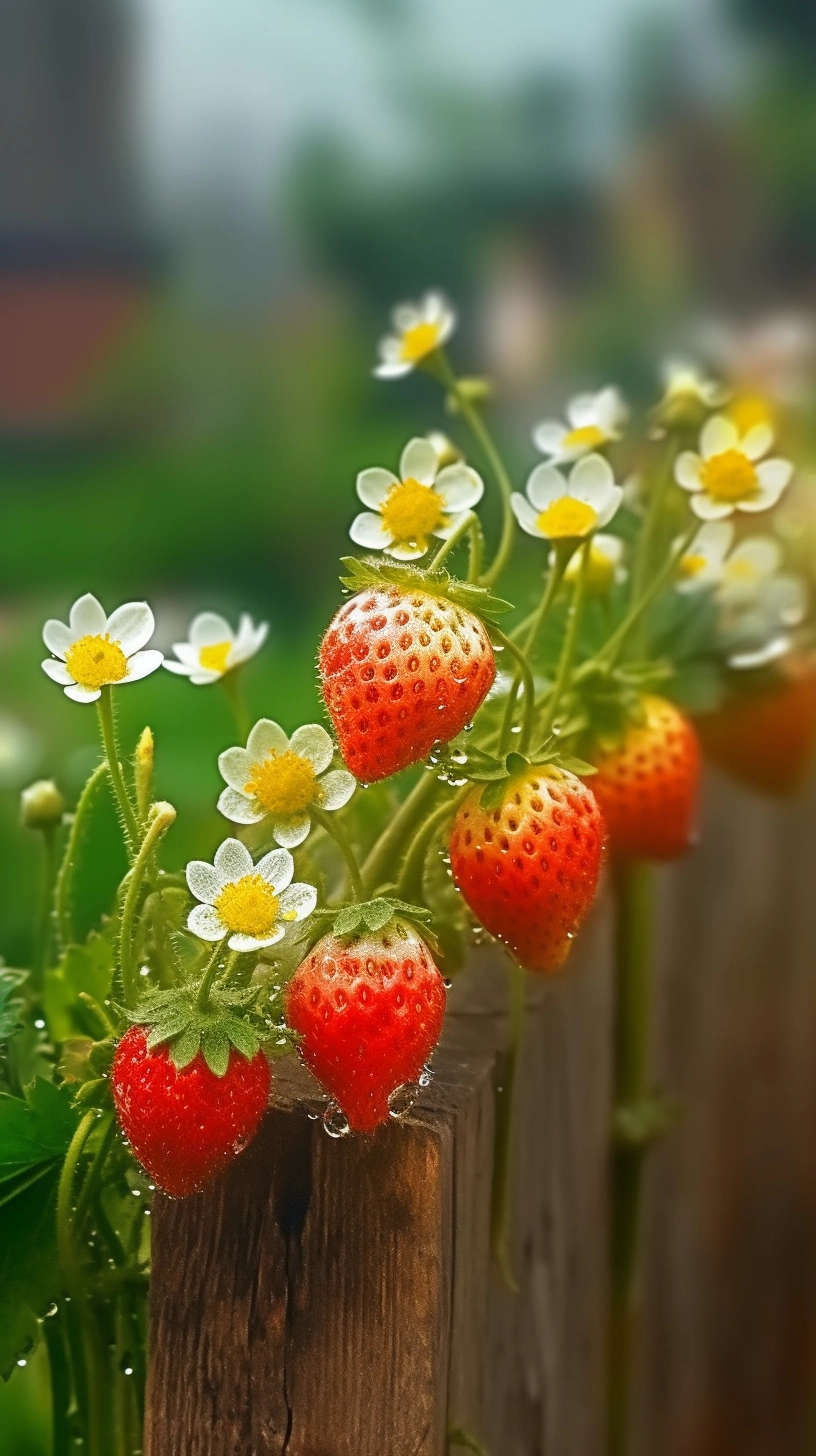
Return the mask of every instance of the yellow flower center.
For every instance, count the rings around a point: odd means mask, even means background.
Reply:
[[[552,502],[537,518],[537,525],[542,534],[551,539],[584,537],[593,529],[598,519],[596,511],[586,503],[567,494]]]
[[[564,437],[563,444],[565,448],[581,448],[592,449],[603,444],[607,437],[602,429],[596,425],[587,425],[570,430]]]
[[[615,573],[615,563],[594,541],[590,549],[590,557],[585,579],[587,590],[591,595],[602,596],[607,594],[614,583]],[[569,582],[576,582],[581,572],[582,554],[579,550],[573,555],[565,572],[565,579]]]
[[[726,563],[725,572],[726,580],[739,583],[752,584],[759,580],[759,573],[753,562],[744,558],[737,558]]]
[[[381,508],[383,523],[395,540],[408,543],[422,549],[427,548],[427,536],[444,522],[444,500],[436,490],[410,477],[392,487]]]
[[[245,787],[245,792],[257,799],[269,815],[289,815],[299,813],[315,802],[319,795],[319,787],[314,767],[309,760],[295,752],[288,750],[281,754],[270,753],[263,761],[252,765],[252,775]]]
[[[773,412],[769,403],[760,396],[754,395],[739,396],[731,403],[727,411],[729,417],[741,435],[745,434],[754,427],[761,424],[774,425]]]
[[[272,934],[279,912],[279,901],[272,888],[259,874],[253,873],[226,885],[215,900],[215,907],[224,925],[230,931],[262,939]]]
[[[706,557],[700,553],[688,553],[682,557],[678,565],[678,573],[682,578],[691,579],[697,576],[706,566]]]
[[[85,635],[70,646],[66,654],[66,667],[76,683],[86,688],[96,690],[107,684],[121,681],[128,675],[127,659],[119,643],[111,640],[107,633],[103,635]]]
[[[223,674],[226,669],[228,656],[233,643],[229,641],[204,646],[199,651],[199,658],[200,666],[206,670]]]
[[[714,500],[729,503],[736,503],[750,498],[756,493],[758,484],[757,475],[753,464],[741,450],[729,449],[711,457],[702,464],[701,475],[704,489]]]
[[[415,363],[436,349],[439,341],[440,327],[439,323],[421,322],[406,330],[402,336],[400,350],[400,358],[406,362]]]

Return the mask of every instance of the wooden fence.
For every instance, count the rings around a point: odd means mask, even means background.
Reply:
[[[490,1263],[489,1233],[496,1067],[506,1036],[504,967],[493,951],[476,953],[473,972],[455,986],[434,1077],[407,1118],[367,1140],[329,1138],[319,1123],[320,1096],[296,1059],[278,1067],[273,1105],[252,1148],[212,1190],[184,1202],[156,1199],[146,1456],[444,1456],[451,1430],[468,1431],[493,1456],[602,1456],[603,1379],[612,966],[609,909],[602,899],[562,978],[530,984],[518,1130],[514,1264],[521,1292],[509,1294]],[[633,1447],[642,1456],[798,1456],[816,1449],[810,1426],[816,1372],[816,792],[792,806],[770,805],[718,781],[708,786],[703,845],[689,861],[661,872],[655,1011],[656,1080],[681,1097],[684,1111],[653,1161],[645,1193],[641,1361]]]

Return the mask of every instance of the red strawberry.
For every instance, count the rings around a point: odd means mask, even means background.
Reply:
[[[590,754],[597,771],[590,784],[602,811],[608,829],[610,849],[622,857],[667,860],[684,854],[694,842],[700,768],[700,747],[692,724],[673,704],[659,697],[646,695],[642,700],[645,722],[628,724],[621,745],[607,752],[599,751]]]
[[[303,1037],[301,1052],[309,1067],[340,1106],[352,1130],[369,1134],[389,1117],[389,1095],[404,1084],[415,1082],[439,1037],[445,1009],[445,984],[425,942],[411,925],[397,918],[382,930],[341,938],[333,933],[321,939],[295,973],[287,989],[286,1014],[289,1025]]]
[[[489,932],[506,943],[521,965],[532,971],[554,972],[566,959],[572,939],[594,899],[604,844],[604,824],[592,791],[572,774],[554,766],[529,766],[509,778],[499,807],[482,807],[483,788],[478,786],[465,798],[454,819],[450,843],[451,863],[455,879],[470,909]]]
[[[394,587],[365,590],[354,596],[336,613],[320,645],[319,666],[324,698],[338,737],[341,753],[350,770],[363,782],[379,781],[424,758],[436,742],[446,742],[457,735],[472,718],[496,677],[493,649],[484,625],[472,612],[446,599],[425,592]]]
[[[787,795],[795,792],[804,783],[816,754],[816,662],[792,658],[772,684],[763,679],[762,689],[745,687],[729,697],[717,711],[696,717],[695,722],[706,757],[750,787],[774,795]]]
[[[207,1065],[201,1052],[181,1071],[177,1071],[164,1044],[149,1052],[147,1048],[148,1028],[133,1025],[117,1045],[111,1072],[111,1085],[119,1122],[139,1162],[155,1183],[166,1193],[179,1198],[202,1189],[252,1141],[268,1102],[271,1079],[269,1063],[261,1050],[250,1061],[232,1047],[226,1073],[219,1078]]]

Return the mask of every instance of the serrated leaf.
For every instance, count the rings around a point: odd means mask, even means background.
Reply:
[[[55,1208],[59,1168],[54,1165],[44,1170],[43,1178],[20,1184],[15,1195],[0,1206],[0,1377],[7,1378],[17,1361],[37,1340],[39,1333],[37,1319],[64,1290],[57,1252]]]
[[[230,1054],[230,1039],[222,1025],[206,1026],[201,1038],[201,1050],[208,1067],[218,1077],[224,1077],[228,1067]]]
[[[71,1103],[70,1092],[38,1077],[22,1098],[0,1093],[0,1183],[40,1164],[62,1160],[78,1122],[78,1117]]]
[[[6,1042],[25,1026],[22,1016],[24,1001],[15,994],[28,978],[28,972],[3,968],[0,971],[0,1043]]]
[[[342,908],[338,913],[334,922],[334,930],[336,934],[342,936],[354,933],[361,926],[362,914],[361,908],[358,904]]]
[[[487,588],[453,578],[443,568],[432,572],[406,564],[393,565],[370,558],[347,557],[340,558],[345,574],[340,578],[343,585],[355,592],[370,587],[396,586],[408,591],[419,591],[451,602],[483,618],[489,619],[512,610],[513,604],[496,596]]]
[[[250,1060],[256,1055],[260,1045],[260,1040],[253,1028],[247,1023],[236,1018],[231,1018],[223,1023],[223,1028],[231,1043],[243,1056]]]
[[[67,948],[59,966],[46,972],[42,998],[45,1017],[52,1040],[61,1042],[76,1034],[84,1034],[89,1030],[88,1011],[79,1000],[79,993],[84,991],[102,1006],[110,990],[112,977],[112,949],[107,936],[92,932],[83,945],[72,945]]]
[[[201,1039],[201,1028],[197,1025],[189,1025],[171,1046],[170,1057],[177,1070],[181,1071],[194,1059],[200,1049]]]
[[[392,905],[386,900],[372,901],[363,906],[361,912],[363,921],[369,930],[375,932],[384,927],[393,916]]]

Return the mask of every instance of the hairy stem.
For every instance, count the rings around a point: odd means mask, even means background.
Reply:
[[[464,536],[472,533],[474,523],[478,524],[477,518],[472,511],[468,511],[464,515],[462,520],[448,538],[442,544],[432,559],[427,569],[434,572],[444,561],[450,552],[457,546]]]
[[[205,967],[196,997],[196,1006],[201,1011],[206,1010],[209,1003],[210,993],[220,967],[220,961],[229,939],[228,933],[214,947],[210,959]]]
[[[425,771],[400,806],[372,848],[362,868],[362,876],[365,884],[374,892],[379,886],[390,879],[394,864],[399,862],[406,839],[411,833],[415,824],[430,810],[434,799],[442,792],[443,785],[434,773]]]
[[[514,632],[510,635],[514,641],[517,635],[523,636],[523,652],[529,658],[554,601],[575,547],[573,542],[559,542],[556,547],[555,559],[549,573],[547,584],[538,607],[521,626],[526,628],[526,637],[523,632]],[[500,745],[505,749],[510,741],[518,693],[523,679],[518,671],[509,691],[501,732]]]
[[[245,743],[248,737],[251,725],[250,713],[246,702],[239,666],[227,672],[221,677],[220,681],[231,710],[241,744]]]
[[[153,805],[146,831],[128,878],[127,890],[122,909],[119,939],[120,954],[119,959],[123,993],[126,1006],[132,1006],[135,1002],[138,985],[134,959],[134,937],[136,913],[146,872],[159,842],[176,818],[176,810],[171,804],[161,801]]]
[[[638,601],[634,603],[627,616],[608,640],[597,656],[583,665],[582,672],[600,662],[610,666],[615,664],[631,633],[658,594],[669,582],[674,574],[681,559],[701,525],[696,518],[674,550],[670,553],[661,569],[655,576]]]
[[[521,753],[526,752],[529,746],[535,719],[535,688],[532,670],[525,653],[513,640],[498,629],[495,625],[491,623],[491,634],[500,646],[507,650],[515,660],[523,689],[523,711],[521,729],[519,736],[518,748]],[[500,742],[500,748],[506,746]]]
[[[32,988],[37,997],[41,993],[45,971],[49,963],[52,941],[52,933],[55,877],[56,871],[56,831],[53,825],[41,830],[42,841],[41,893],[37,921],[37,928],[34,959],[31,978]]]
[[[97,704],[98,715],[102,740],[109,767],[111,782],[118,806],[129,857],[133,859],[140,836],[139,826],[127,789],[120,760],[116,734],[112,691],[109,684],[102,688]]]
[[[328,813],[312,805],[310,812],[313,818],[334,841],[340,851],[348,870],[353,900],[359,902],[365,899],[365,890],[356,854],[342,824],[338,821],[336,812]]]
[[[109,771],[107,760],[103,760],[94,770],[87,781],[80,795],[70,828],[68,838],[56,879],[55,890],[55,911],[59,940],[63,950],[75,940],[71,914],[71,892],[77,860],[79,846],[92,801],[98,786]]]
[[[422,870],[432,843],[439,830],[450,820],[459,804],[473,786],[469,783],[456,796],[433,811],[420,827],[413,840],[409,845],[402,863],[396,890],[397,896],[408,901],[421,893]]]
[[[543,728],[545,734],[552,730],[563,695],[569,683],[576,651],[586,594],[586,587],[591,557],[592,540],[590,536],[584,543],[581,549],[581,561],[565,636],[555,682],[547,706]]]

